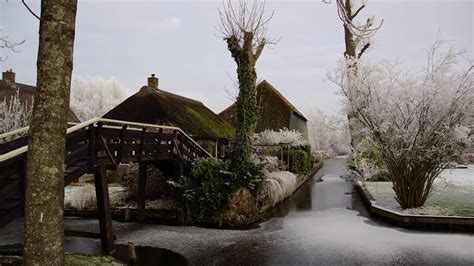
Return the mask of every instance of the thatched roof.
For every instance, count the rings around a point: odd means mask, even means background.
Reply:
[[[292,114],[305,122],[307,121],[304,115],[291,104],[275,87],[265,80],[257,84],[257,101],[260,107],[258,115],[258,119],[255,131],[260,132],[266,129],[270,129],[277,130],[283,128],[290,128],[290,120]],[[236,121],[235,114],[235,103],[234,103],[217,115],[235,125]]]
[[[37,87],[29,85],[19,83],[15,83],[1,79],[0,82],[0,101],[5,99],[8,101],[16,94],[18,89],[20,100],[23,103],[27,103],[31,104],[34,98],[34,94]],[[72,122],[76,123],[81,122],[70,108],[69,110],[68,117],[68,122]]]
[[[196,137],[211,138],[233,138],[235,134],[234,128],[227,122],[219,117],[209,109],[201,102],[158,89],[151,86],[143,86],[138,93],[133,95],[104,115],[104,118],[125,120],[146,123],[171,125],[179,127],[189,134]]]

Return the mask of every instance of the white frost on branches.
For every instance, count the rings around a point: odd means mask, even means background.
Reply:
[[[129,91],[120,84],[116,78],[112,77],[108,79],[97,77],[89,77],[75,76],[72,81],[71,92],[71,99],[70,104],[71,108],[81,121],[85,121],[93,118],[102,116],[123,101],[129,96]]]
[[[254,144],[259,145],[281,145],[302,146],[308,144],[304,137],[299,131],[295,130],[291,130],[284,128],[277,131],[273,130],[265,130],[259,133],[254,135],[254,140],[255,138]]]
[[[28,126],[33,104],[30,102],[26,101],[22,103],[20,97],[18,88],[16,94],[12,95],[8,101],[6,97],[0,101],[0,134],[12,131],[16,129]]]
[[[329,75],[329,79],[339,86],[347,99],[347,110],[362,127],[359,133],[377,148],[386,164],[400,203],[404,208],[402,194],[409,198],[409,190],[415,187],[405,187],[410,182],[422,185],[418,192],[424,200],[430,195],[432,182],[446,166],[451,161],[465,148],[467,136],[468,119],[474,111],[474,83],[473,66],[469,65],[465,71],[459,71],[461,65],[457,63],[462,54],[449,48],[445,49],[444,41],[437,41],[427,52],[427,66],[423,71],[415,74],[403,72],[397,63],[384,62],[375,64],[359,59],[355,67],[354,61],[344,60],[336,71]]]
[[[349,154],[351,150],[350,145],[350,134],[347,120],[347,116],[343,117],[336,116],[330,117],[322,110],[318,108],[313,108],[310,113],[308,123],[309,138],[313,151],[323,151],[328,154],[333,155],[345,155]]]

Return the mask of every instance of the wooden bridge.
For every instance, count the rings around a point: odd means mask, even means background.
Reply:
[[[198,158],[210,157],[211,155],[182,130],[176,127],[147,124],[98,118],[67,128],[64,186],[66,186],[76,179],[87,173],[94,173],[97,201],[97,213],[100,225],[100,234],[103,252],[107,254],[113,250],[113,236],[107,180],[105,173],[107,169],[112,169],[122,162],[128,162],[139,163],[138,213],[140,218],[144,217],[147,178],[146,173],[147,164],[164,164],[171,165],[172,173],[166,173],[179,177],[190,167],[192,162]],[[24,211],[24,203],[25,179],[28,145],[28,127],[17,130],[0,135],[0,140],[7,140],[19,134],[23,136],[0,144],[0,227],[23,215]]]

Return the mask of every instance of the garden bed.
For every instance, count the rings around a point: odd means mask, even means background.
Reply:
[[[156,223],[172,225],[181,225],[186,224],[184,220],[183,213],[179,208],[176,203],[166,199],[160,199],[153,201],[147,201],[145,215],[145,220]],[[134,202],[124,202],[127,197],[125,188],[117,184],[111,184],[109,187],[112,219],[123,221],[135,221],[138,216],[137,204]],[[96,217],[95,205],[91,204],[89,208],[72,208],[71,203],[72,199],[71,195],[81,187],[80,185],[73,185],[65,188],[65,216],[92,217]],[[297,191],[299,187],[312,177],[324,164],[319,161],[311,170],[304,174],[297,175],[297,182],[293,194]],[[233,225],[217,222],[210,220],[206,220],[194,223],[198,225],[203,225],[207,227],[224,228],[229,228]],[[274,205],[268,204],[259,208],[259,213],[263,214],[270,210]],[[250,222],[248,226],[251,227],[256,223],[260,222],[263,216]]]
[[[395,194],[392,188],[392,182],[356,182],[356,188],[361,193],[365,204],[371,214],[376,217],[393,222],[400,226],[412,228],[425,228],[458,230],[474,232],[474,166],[471,165],[464,169],[459,169],[445,170],[439,179],[434,184],[434,188],[432,196],[428,199],[423,207],[419,208],[402,210],[395,198]]]

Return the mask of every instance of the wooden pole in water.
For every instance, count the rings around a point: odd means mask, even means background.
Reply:
[[[141,162],[139,164],[139,168],[138,199],[137,201],[138,205],[138,220],[142,222],[145,218],[146,195],[147,179],[147,163]]]
[[[133,242],[128,242],[129,261],[129,265],[133,266],[138,265],[138,261],[136,253],[135,246]]]
[[[112,226],[111,214],[107,180],[106,175],[105,165],[100,165],[94,168],[94,178],[96,191],[97,207],[97,212],[99,219],[100,230],[102,249],[103,254],[107,255],[113,252],[114,248],[114,238]]]

